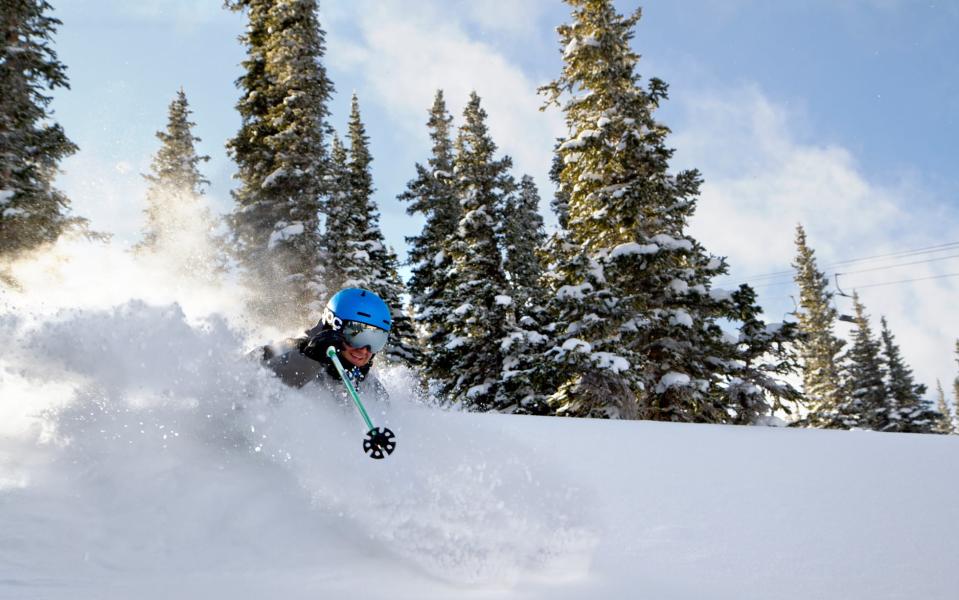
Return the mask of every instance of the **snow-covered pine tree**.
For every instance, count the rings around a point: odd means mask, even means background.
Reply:
[[[216,222],[203,202],[203,186],[210,184],[199,171],[199,163],[209,160],[209,156],[196,154],[195,142],[202,141],[191,132],[196,123],[190,121],[191,110],[182,87],[169,107],[166,129],[155,134],[162,144],[151,162],[151,173],[143,176],[148,182],[142,239],[133,249],[139,253],[162,252],[167,259],[176,262],[173,266],[186,273],[206,279],[225,268],[220,241],[215,234]]]
[[[828,289],[828,282],[825,276],[817,267],[814,250],[808,245],[805,231],[802,225],[797,225],[795,242],[797,249],[797,255],[793,266],[796,270],[795,280],[799,288],[800,299],[797,314],[800,336],[799,348],[802,366],[803,390],[809,412],[800,423],[816,427],[837,428],[846,427],[838,410],[844,399],[838,360],[844,343],[834,335],[833,328],[838,317],[837,311],[831,304],[832,293]]]
[[[373,259],[376,270],[376,280],[370,287],[379,294],[391,309],[393,324],[388,343],[383,354],[388,360],[414,366],[422,364],[423,354],[415,329],[412,314],[403,299],[406,289],[398,270],[399,261],[395,252],[383,242],[382,249],[374,252]]]
[[[888,396],[884,379],[886,371],[880,356],[880,344],[872,332],[867,315],[858,295],[854,293],[853,297],[856,328],[844,367],[844,399],[838,407],[838,416],[843,426],[848,428],[857,427],[879,431],[895,428],[899,417],[895,407]]]
[[[343,275],[342,287],[369,287],[375,278],[370,245],[380,242],[374,238],[379,231],[378,221],[379,215],[372,203],[373,184],[370,168],[372,158],[368,148],[368,139],[359,112],[358,99],[354,93],[351,103],[351,112],[346,135],[347,145],[347,158],[344,175],[345,197],[340,205],[329,209],[337,217],[328,219],[326,237],[338,239],[340,246],[339,252],[331,257]]]
[[[955,418],[956,416],[957,427],[959,427],[959,375],[957,375],[953,382],[953,405],[956,413]],[[956,356],[955,360],[958,366],[959,364],[959,339],[957,339],[955,345],[955,352]]]
[[[48,2],[41,0],[19,0],[4,3],[0,15],[0,151],[0,258],[9,258],[20,252],[54,241],[69,228],[81,227],[86,223],[84,219],[69,215],[69,198],[52,186],[60,160],[74,153],[78,148],[66,136],[61,126],[52,120],[49,108],[52,98],[49,92],[59,87],[69,88],[65,67],[58,59],[52,47],[52,39],[61,21],[48,15],[52,8]]]
[[[933,432],[941,434],[951,434],[956,433],[956,426],[953,420],[951,411],[947,402],[945,394],[939,379],[936,380],[937,400],[937,407],[940,417],[933,427]]]
[[[569,230],[561,229],[549,237],[541,254],[548,261],[543,275],[544,291],[549,295],[545,301],[543,330],[546,334],[544,358],[533,378],[539,394],[544,397],[551,413],[562,415],[580,416],[637,418],[636,398],[621,371],[629,369],[629,362],[617,370],[597,368],[592,359],[593,345],[588,341],[616,337],[612,309],[614,305],[596,292],[605,283],[597,266],[576,242]]]
[[[501,215],[502,246],[505,252],[504,268],[508,278],[517,318],[527,315],[530,309],[529,303],[538,304],[541,294],[539,283],[542,272],[542,267],[536,252],[545,242],[543,219],[538,210],[540,197],[532,176],[524,175],[521,179],[518,194],[513,194],[506,199]]]
[[[911,368],[906,365],[899,348],[884,316],[881,320],[882,329],[881,333],[883,357],[887,374],[887,395],[890,405],[888,422],[882,430],[903,432],[930,433],[942,417],[924,397],[927,390],[926,386],[915,382]]]
[[[496,219],[507,196],[514,192],[515,184],[509,173],[511,162],[510,157],[494,158],[497,149],[488,131],[485,111],[481,108],[479,96],[473,91],[464,112],[464,120],[455,142],[454,183],[463,213],[449,245],[450,266],[449,297],[457,303],[445,314],[449,337],[446,345],[438,349],[439,361],[450,365],[449,376],[441,382],[443,392],[451,400],[474,410],[511,410],[513,401],[502,393],[500,383],[503,367],[502,343],[512,328],[512,299],[503,269],[503,259],[499,245]]]
[[[540,254],[546,239],[542,218],[538,210],[540,197],[532,176],[524,175],[521,179],[518,192],[506,198],[500,219],[500,234],[505,255],[504,268],[508,277],[514,312],[514,329],[502,346],[504,354],[501,395],[515,405],[514,412],[543,414],[549,411],[545,396],[535,382],[549,339],[543,332],[548,319],[544,306],[545,296],[540,282],[543,272]]]
[[[396,254],[387,246],[379,225],[379,212],[372,197],[374,192],[371,169],[372,158],[369,148],[369,140],[361,117],[358,99],[354,92],[351,104],[351,113],[348,126],[349,156],[347,171],[349,197],[341,231],[328,231],[328,236],[341,236],[341,242],[345,242],[342,257],[345,262],[343,285],[347,287],[364,287],[377,293],[390,307],[393,321],[389,342],[383,353],[388,359],[416,365],[421,359],[412,320],[406,312],[402,298],[406,291],[398,272],[398,260]]]
[[[558,151],[563,142],[561,138],[554,146],[554,154],[549,175],[550,179],[555,185],[553,198],[550,204],[559,224],[558,229],[544,239],[537,252],[542,271],[538,284],[540,292],[525,316],[521,317],[519,324],[523,335],[513,334],[516,349],[504,363],[504,381],[510,393],[523,399],[522,404],[529,412],[537,414],[556,414],[557,408],[569,408],[561,404],[550,405],[549,398],[557,391],[557,372],[573,366],[587,373],[591,371],[583,353],[556,353],[553,341],[558,332],[570,330],[562,326],[566,317],[577,314],[586,288],[580,283],[590,278],[585,255],[570,239],[569,227],[569,193],[563,188],[560,178],[564,163]],[[632,398],[628,390],[619,389],[623,398]],[[614,383],[620,384],[622,379],[615,379]]]
[[[569,134],[556,149],[562,164],[559,176],[562,198],[568,198],[568,232],[552,239],[548,248],[553,268],[544,280],[551,286],[550,316],[555,324],[546,372],[537,379],[559,385],[550,400],[560,414],[689,421],[728,422],[731,385],[742,392],[751,383],[762,398],[765,379],[744,383],[740,360],[743,350],[736,340],[727,339],[716,321],[735,318],[736,309],[730,294],[711,291],[711,279],[726,272],[725,260],[711,256],[685,232],[702,179],[695,169],[670,175],[668,162],[674,152],[664,144],[669,130],[652,116],[666,95],[667,85],[654,77],[644,90],[635,71],[639,56],[629,48],[639,11],[625,18],[617,13],[611,0],[567,0],[573,8],[573,23],[559,27],[565,63],[561,77],[542,89],[550,105],[569,95],[564,107]]]
[[[398,200],[410,203],[406,210],[408,214],[421,214],[426,219],[419,235],[405,238],[409,246],[408,259],[412,272],[408,288],[415,322],[424,352],[423,367],[428,376],[442,380],[449,376],[451,365],[444,362],[444,353],[439,350],[448,342],[449,333],[444,320],[455,298],[450,297],[449,274],[452,263],[447,248],[455,231],[462,212],[453,184],[453,144],[450,130],[452,119],[448,112],[442,90],[437,90],[427,123],[432,141],[432,151],[426,166],[415,164],[417,176],[407,183],[407,189],[398,196]]]
[[[559,230],[563,232],[567,231],[569,226],[569,192],[563,188],[560,177],[563,170],[563,160],[559,151],[559,147],[563,144],[561,138],[553,148],[554,154],[549,175],[550,179],[555,184],[554,196],[550,203],[551,208],[556,216],[559,226]]]
[[[639,221],[641,212],[636,206],[624,207],[621,202],[631,186],[607,180],[616,159],[626,159],[628,133],[621,130],[637,126],[637,117],[643,118],[652,99],[639,86],[634,70],[639,58],[627,46],[639,13],[625,19],[615,12],[611,2],[568,1],[573,9],[573,22],[557,28],[565,48],[562,76],[539,91],[548,95],[548,103],[558,103],[564,92],[572,95],[564,107],[569,135],[559,140],[554,165],[560,193],[567,202],[559,213],[568,223],[568,231],[554,237],[546,249],[554,259],[547,279],[551,296],[548,308],[553,327],[545,377],[539,377],[555,390],[549,401],[559,415],[635,418],[657,418],[642,411],[640,395],[645,391],[641,350],[623,342],[623,328],[638,332],[638,323],[645,323],[645,316],[633,321],[629,299],[623,298],[610,285],[604,272],[604,257],[614,248],[632,249],[628,239],[603,239],[618,229],[623,238],[634,238],[634,226],[620,227],[620,218]],[[645,176],[647,169],[617,164],[622,175]],[[635,149],[647,124],[643,121],[632,140]],[[635,272],[646,266],[633,264]]]
[[[330,295],[343,287],[346,280],[346,269],[351,266],[352,254],[346,253],[346,246],[351,240],[350,232],[357,225],[352,220],[354,216],[348,164],[349,156],[346,148],[342,143],[338,135],[334,133],[332,139],[329,168],[326,180],[329,190],[323,208],[325,220],[321,244],[322,248],[321,258],[325,289]]]
[[[226,146],[239,167],[239,187],[232,192],[236,206],[229,220],[242,272],[256,290],[250,308],[264,321],[289,326],[317,318],[326,294],[321,271],[319,217],[329,163],[326,153],[328,102],[334,89],[322,63],[325,34],[318,21],[316,0],[227,0],[226,5],[236,11],[246,11],[249,26],[240,38],[247,48],[244,71],[236,83],[242,92],[237,108],[241,117],[241,128]]]
[[[756,293],[751,287],[743,285],[731,294],[736,322],[740,324],[735,346],[739,352],[735,358],[740,374],[734,374],[721,392],[725,396],[732,423],[746,425],[768,422],[777,412],[790,416],[802,403],[802,394],[785,379],[799,371],[798,359],[795,344],[797,337],[798,326],[795,322],[767,323],[761,319],[762,310],[757,303]]]

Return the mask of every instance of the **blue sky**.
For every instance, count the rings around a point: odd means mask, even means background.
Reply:
[[[711,252],[729,257],[733,274],[719,285],[789,268],[795,223],[803,222],[823,264],[959,241],[959,185],[953,141],[959,138],[959,37],[959,4],[881,0],[814,1],[785,3],[746,0],[648,1],[633,44],[642,57],[639,73],[668,81],[672,94],[659,116],[672,129],[676,168],[699,167],[706,180],[692,231]],[[515,159],[517,174],[530,173],[539,183],[546,213],[552,191],[546,178],[553,138],[564,133],[562,116],[554,110],[540,113],[536,88],[557,74],[561,59],[554,27],[568,19],[568,8],[558,1],[460,0],[321,2],[321,21],[327,33],[326,65],[338,91],[332,107],[334,127],[344,130],[351,92],[358,94],[372,144],[374,177],[386,238],[403,255],[403,237],[417,232],[420,225],[395,199],[429,151],[425,114],[437,86],[445,89],[451,111],[458,117],[472,88],[482,96],[496,144]],[[167,106],[182,84],[190,101],[201,151],[212,157],[203,170],[212,183],[207,196],[216,211],[228,211],[233,168],[223,145],[238,130],[235,81],[244,52],[236,39],[244,27],[244,17],[221,8],[219,0],[141,0],[55,1],[55,15],[63,21],[55,44],[73,87],[55,94],[56,118],[82,150],[64,162],[60,185],[73,199],[75,210],[124,243],[135,239],[143,202],[143,178],[157,145],[153,133],[164,126]],[[959,294],[959,277],[861,289],[869,313],[887,315],[910,360],[926,384],[956,376],[951,350],[959,329],[950,301]],[[959,272],[959,258],[842,276],[849,287]],[[787,279],[754,280],[773,320],[792,308]],[[621,11],[631,11],[637,4],[618,2]],[[888,260],[860,266],[888,266]]]

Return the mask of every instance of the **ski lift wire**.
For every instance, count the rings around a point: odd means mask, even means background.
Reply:
[[[906,266],[910,266],[959,258],[959,253],[947,256],[930,258],[914,261],[879,266],[849,271],[831,272],[823,272],[826,277],[836,274],[842,275],[880,271],[887,270]],[[757,285],[753,285],[754,288],[773,287],[789,284],[793,282],[793,276],[794,272],[791,272],[789,278],[781,281],[775,281],[761,282]],[[743,280],[744,283],[749,283],[750,280]]]
[[[847,264],[851,264],[859,262],[865,262],[884,258],[901,257],[931,253],[935,253],[953,250],[959,248],[959,241],[891,253],[875,255],[839,261],[825,266],[826,269]],[[791,275],[795,272],[794,269],[787,270],[749,276],[742,280],[746,282],[769,278],[774,279],[786,275]]]
[[[949,256],[926,259],[895,264],[848,271],[834,272],[823,272],[824,277],[835,277],[843,275],[849,275],[869,272],[882,271],[897,268],[959,258],[959,254],[949,255]],[[775,282],[767,282],[751,286],[755,289],[761,289],[794,284],[794,280],[791,278],[787,280]]]
[[[896,264],[849,271],[838,272],[837,275],[844,275],[869,272],[914,265],[951,259],[959,258],[959,254],[956,254],[947,256]]]
[[[879,287],[907,283],[931,280],[955,277],[959,276],[959,272],[932,276],[900,280],[888,282],[881,282],[855,286],[851,289],[856,290],[874,287]],[[791,298],[791,296],[777,296],[779,297],[766,298],[765,301],[771,301]],[[756,286],[756,289],[767,287],[773,287],[786,284],[784,283],[761,286]],[[834,275],[843,275],[847,273],[838,273]],[[841,293],[838,295],[847,296]]]
[[[878,287],[898,284],[940,279],[959,276],[959,272],[951,273],[933,276],[886,282],[876,283],[857,286],[853,289],[857,290],[874,287]]]

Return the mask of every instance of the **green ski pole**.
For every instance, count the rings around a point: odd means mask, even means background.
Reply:
[[[364,451],[375,459],[381,459],[393,452],[396,446],[395,435],[389,428],[378,428],[374,426],[363,405],[356,390],[344,369],[334,347],[330,345],[326,352],[336,369],[345,385],[354,404],[367,426],[367,434],[363,442]]]

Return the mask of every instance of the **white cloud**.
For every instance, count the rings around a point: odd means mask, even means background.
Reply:
[[[470,92],[474,90],[481,96],[491,133],[501,152],[512,156],[517,173],[527,172],[538,178],[541,189],[545,189],[553,141],[564,129],[562,117],[557,111],[539,112],[542,101],[535,91],[543,82],[532,81],[520,68],[495,47],[470,37],[468,25],[485,25],[492,8],[488,2],[463,13],[457,13],[441,3],[417,2],[415,14],[405,2],[381,1],[366,5],[352,15],[358,35],[345,35],[343,27],[330,26],[328,30],[341,32],[329,36],[328,61],[336,69],[357,74],[362,80],[361,102],[387,112],[398,127],[404,128],[427,148],[426,112],[431,105],[436,89],[443,89],[449,109],[458,122]],[[519,10],[522,19],[533,19],[537,13],[536,8]],[[332,13],[333,20],[345,17]]]
[[[500,31],[513,35],[528,36],[530,31],[535,30],[538,18],[550,7],[550,3],[539,0],[507,1],[501,0],[458,0],[450,4],[457,7],[457,12],[462,11],[469,15],[469,19],[481,27],[490,30]]]
[[[943,205],[937,205],[919,181],[904,176],[891,185],[872,180],[850,151],[837,144],[803,142],[799,129],[804,123],[803,115],[773,104],[756,86],[686,97],[684,125],[670,141],[677,150],[677,164],[699,168],[706,178],[692,230],[711,252],[728,256],[735,276],[728,284],[747,276],[788,270],[794,254],[793,232],[797,223],[803,223],[822,267],[843,260],[941,244],[958,240],[951,226],[959,216]],[[959,297],[959,278],[946,278],[878,287],[864,287],[870,284],[936,276],[959,271],[959,258],[842,276],[841,283],[847,293],[861,285],[860,296],[877,325],[879,316],[885,314],[908,359],[923,382],[932,388],[936,377],[951,381],[955,370],[951,350],[959,331],[950,299]],[[773,318],[793,307],[788,295],[796,293],[791,285],[757,288]],[[843,272],[927,259],[930,255],[844,266]],[[837,307],[851,313],[851,301],[837,297]],[[754,282],[759,287],[772,281],[789,282],[788,277]]]

